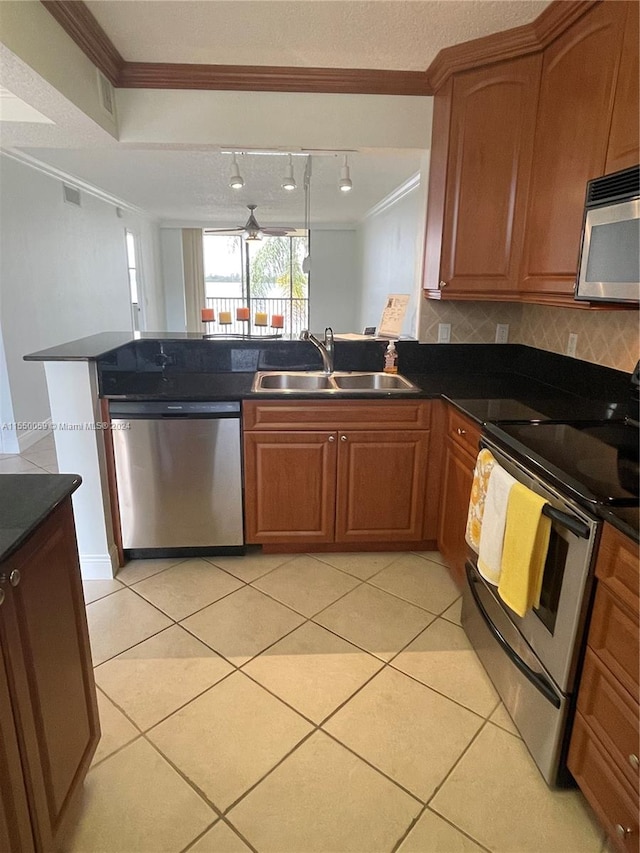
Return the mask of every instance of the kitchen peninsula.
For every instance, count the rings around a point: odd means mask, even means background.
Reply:
[[[74,502],[83,577],[90,578],[113,577],[119,562],[114,526],[103,425],[109,400],[264,401],[270,397],[250,391],[256,370],[320,370],[320,355],[311,344],[300,341],[272,341],[204,340],[197,335],[105,333],[28,355],[25,360],[44,362],[54,424],[76,423],[77,429],[55,429],[56,447],[61,470],[79,471],[85,484]],[[424,523],[420,541],[435,543],[446,420],[444,400],[453,403],[477,424],[523,417],[524,406],[552,419],[622,419],[628,394],[629,374],[521,345],[431,345],[402,340],[398,345],[400,373],[411,379],[420,390],[402,396],[402,401],[423,401],[431,406]],[[336,342],[336,371],[381,371],[384,341]],[[322,399],[323,395],[272,392],[271,401],[315,400],[325,407],[333,406],[336,399]],[[393,404],[388,394],[341,395],[341,400],[366,400],[370,407]],[[626,530],[634,529],[633,518]]]

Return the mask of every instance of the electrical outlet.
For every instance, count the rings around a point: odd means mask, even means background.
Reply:
[[[508,343],[509,328],[509,324],[502,324],[498,323],[496,326],[496,330],[495,343]]]
[[[566,353],[567,355],[572,357],[576,357],[576,352],[578,337],[577,333],[570,333],[569,335]]]
[[[449,343],[451,336],[451,324],[447,323],[439,323],[438,326],[438,343]]]

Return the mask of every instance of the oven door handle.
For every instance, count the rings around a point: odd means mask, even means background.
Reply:
[[[577,536],[584,539],[588,539],[590,535],[589,527],[583,522],[571,515],[560,510],[556,509],[547,503],[542,510],[542,514],[566,528]]]
[[[474,586],[481,582],[473,575],[473,570],[468,563],[465,567],[469,587],[477,607],[488,629],[511,661],[548,701],[557,708],[561,708],[561,700],[547,679],[532,670],[522,658],[513,650],[499,630],[494,624],[488,614]]]

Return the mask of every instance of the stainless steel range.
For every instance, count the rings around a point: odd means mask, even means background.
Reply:
[[[558,424],[548,422],[487,425],[482,443],[514,478],[549,501],[544,513],[551,517],[551,538],[544,570],[541,605],[520,618],[501,601],[496,588],[481,578],[472,555],[467,564],[467,582],[463,598],[462,624],[547,783],[558,786],[571,781],[565,760],[585,630],[590,610],[594,560],[601,522],[598,512],[605,507],[638,507],[638,372],[636,368],[629,412],[637,417],[627,417],[624,422]]]

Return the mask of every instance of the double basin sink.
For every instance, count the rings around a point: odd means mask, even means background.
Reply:
[[[400,374],[389,374],[381,372],[333,372],[329,374],[322,372],[286,371],[257,372],[252,387],[252,392],[275,393],[317,393],[329,395],[361,393],[386,395],[386,394],[417,393],[420,389]]]

